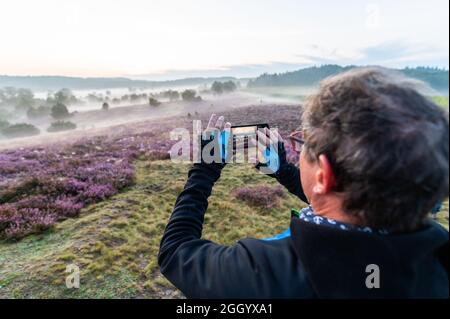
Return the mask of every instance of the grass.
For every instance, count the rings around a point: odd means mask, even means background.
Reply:
[[[315,92],[318,88],[311,86],[312,87],[292,86],[288,86],[284,87],[262,87],[246,88],[241,90],[249,93],[258,94],[262,96],[262,97],[267,96],[275,98],[282,98],[298,102],[302,102],[311,94]]]
[[[187,176],[188,166],[171,163],[170,161],[153,161],[140,160],[135,163],[137,176],[135,185],[106,201],[85,208],[78,219],[69,219],[56,226],[54,230],[38,235],[30,236],[17,243],[0,242],[0,298],[179,298],[183,295],[161,275],[157,263],[157,254],[161,237],[177,196],[183,187]],[[282,199],[279,207],[268,209],[250,207],[243,202],[230,198],[232,191],[239,187],[248,186],[277,185],[276,181],[259,174],[252,168],[246,165],[228,165],[224,171],[220,180],[213,191],[205,220],[204,237],[222,244],[231,245],[240,239],[246,237],[263,238],[282,232],[289,226],[290,208],[298,208],[303,205],[299,200],[290,195]],[[66,267],[70,264],[76,264],[81,270],[81,280],[80,289],[67,289],[65,285]],[[448,229],[448,201],[439,217],[439,221]]]
[[[441,211],[437,216],[437,221],[444,227],[448,230],[449,230],[449,204],[448,200],[445,202],[444,203]]]
[[[182,189],[186,180],[188,166],[170,163],[170,161],[154,161],[138,160],[136,164],[136,184],[108,200],[84,209],[79,218],[67,220],[59,224],[52,230],[40,235],[31,236],[17,243],[0,242],[0,298],[165,298],[182,297],[181,293],[161,276],[157,263],[157,255],[160,240],[178,194]],[[274,180],[259,174],[253,168],[246,166],[230,165],[224,171],[221,179],[214,189],[206,217],[204,237],[222,244],[230,245],[245,237],[264,238],[284,231],[289,225],[290,209],[299,207],[302,203],[291,195],[283,199],[279,207],[271,209],[253,208],[230,197],[233,190],[243,186],[256,186],[276,184]],[[81,268],[81,289],[67,289],[65,285],[66,266],[73,263]]]
[[[446,109],[450,108],[449,107],[449,97],[447,96],[436,96],[432,97],[432,99],[435,103],[441,106]]]

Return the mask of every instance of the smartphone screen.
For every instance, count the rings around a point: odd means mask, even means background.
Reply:
[[[268,124],[256,124],[254,125],[250,125],[234,126],[231,128],[231,132],[233,136],[250,136],[256,134],[258,129],[265,128],[269,128]]]
[[[257,131],[258,127],[259,126],[254,125],[255,126],[232,127],[231,132],[231,134],[235,137],[242,137],[255,135]]]
[[[238,145],[242,143],[244,143],[246,148],[248,146],[247,143],[249,138],[256,137],[257,130],[267,127],[268,129],[269,125],[265,124],[255,124],[253,125],[245,125],[235,126],[231,127],[231,136],[232,134],[234,140]]]
[[[251,126],[232,127],[231,132],[233,139],[233,148],[235,153],[238,150],[247,150],[247,154],[250,152],[255,152],[256,154],[256,149],[249,149],[249,140],[256,137],[258,127],[255,125],[249,125]],[[235,154],[238,162],[240,158],[245,161],[245,153],[243,154]]]
[[[233,137],[234,150],[239,149],[243,149],[248,150],[247,153],[248,155],[251,151],[256,154],[256,145],[250,147],[249,142],[251,138],[256,138],[257,133],[258,129],[263,129],[261,128],[270,127],[266,124],[255,124],[253,125],[249,125],[235,126],[231,128],[231,133]]]

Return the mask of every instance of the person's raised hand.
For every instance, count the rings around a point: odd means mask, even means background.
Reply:
[[[256,159],[254,156],[250,158],[250,161],[255,164],[255,167],[262,172],[269,175],[275,176],[286,162],[286,153],[284,147],[284,140],[278,132],[278,130],[269,130],[268,127],[257,131],[257,139],[254,137],[250,139],[250,146],[256,147],[257,150],[256,155]]]
[[[215,167],[222,169],[225,165],[225,160],[228,154],[227,149],[231,132],[231,122],[225,122],[224,116],[217,116],[216,114],[212,114],[205,131],[202,137],[202,163],[207,164],[216,164]],[[215,153],[219,150],[218,154]],[[210,154],[212,150],[213,154]]]
[[[207,126],[206,130],[209,131],[215,131],[213,130],[224,131],[230,133],[231,131],[231,122],[226,122],[225,124],[225,120],[224,116],[217,116],[216,114],[212,114]]]

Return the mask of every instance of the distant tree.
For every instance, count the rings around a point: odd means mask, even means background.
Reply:
[[[218,94],[218,95],[222,94],[224,90],[223,85],[223,83],[218,81],[216,81],[212,84],[211,88],[211,92],[212,90],[213,94]]]
[[[149,100],[149,104],[152,106],[156,107],[162,104],[160,103],[162,102],[160,102],[156,99],[152,97],[150,97]]]
[[[214,94],[218,94],[229,93],[233,92],[237,90],[237,85],[233,81],[229,81],[225,82],[214,81],[214,82],[211,86],[211,90],[213,93]]]
[[[180,99],[180,93],[177,91],[171,91],[170,95],[169,97],[170,101],[175,101]]]
[[[141,94],[133,93],[129,95],[124,95],[122,98],[122,100],[128,100],[131,102],[135,103],[139,101],[144,101],[148,99],[148,94],[144,93]]]
[[[28,89],[17,89],[13,87],[6,87],[0,90],[0,106],[7,108],[14,108],[18,111],[26,112],[28,108],[33,106],[37,100],[34,99],[34,95],[32,91]]]
[[[15,101],[17,94],[17,89],[13,87],[6,87],[1,90],[0,98],[2,99],[2,104],[6,105],[13,106],[15,105]]]
[[[15,104],[15,108],[18,110],[22,111],[26,111],[27,110],[34,105],[34,95],[32,91],[28,89],[18,89],[17,92]]]
[[[4,129],[5,128],[9,127],[10,125],[10,123],[8,121],[4,120],[0,120],[0,131]]]
[[[69,117],[70,115],[67,106],[61,103],[57,103],[57,104],[53,106],[51,112],[51,116],[56,119],[64,119]]]
[[[113,104],[115,104],[116,105],[121,103],[121,100],[118,98],[113,98],[112,103]]]
[[[93,104],[96,103],[101,103],[103,100],[103,96],[100,96],[94,93],[89,93],[86,98],[87,98],[88,102],[93,103]]]
[[[58,121],[51,123],[51,126],[46,131],[51,133],[64,131],[73,130],[77,128],[77,126],[76,124],[69,121]]]
[[[135,102],[139,100],[140,98],[140,96],[138,94],[134,93],[130,95],[130,100],[131,102]]]
[[[185,101],[190,101],[194,100],[196,95],[196,91],[192,90],[186,90],[182,92],[182,99]]]
[[[106,102],[105,101],[102,105],[102,110],[107,111],[109,110],[109,104]]]
[[[247,83],[247,88],[264,87],[297,86],[316,86],[324,79],[330,76],[333,76],[353,69],[357,66],[347,66],[343,67],[338,65],[323,65],[318,67],[319,66],[310,67],[291,72],[270,74],[265,73]],[[420,80],[426,83],[436,90],[440,91],[446,95],[448,95],[449,76],[449,71],[445,69],[422,67],[418,67],[414,68],[407,68],[396,70],[404,75]]]
[[[67,105],[74,104],[78,102],[78,100],[73,94],[71,90],[66,88],[63,88],[54,94],[54,99],[56,103],[61,103]]]
[[[10,125],[4,128],[0,131],[2,135],[3,135],[8,138],[12,138],[25,137],[32,136],[40,134],[40,130],[38,128],[33,125],[25,123],[20,123],[18,124]]]
[[[171,101],[175,101],[179,99],[180,97],[180,93],[177,91],[172,90],[168,90],[162,93],[163,97],[169,99]]]
[[[32,108],[34,107],[29,108],[27,112],[27,116],[29,119],[33,119],[45,117],[50,115],[52,110],[51,108],[43,105],[42,105],[37,108]]]
[[[230,80],[231,81],[224,82],[222,85],[224,93],[225,92],[230,93],[236,90],[237,88],[237,87],[236,83]]]
[[[236,83],[230,80],[231,81],[223,82],[216,81],[212,84],[211,89],[214,95],[215,94],[231,93],[237,89],[237,87]]]
[[[197,92],[196,91],[191,89],[186,89],[188,90],[183,91],[181,95],[183,100],[184,101],[189,102],[200,101],[202,100],[200,96],[197,96]]]

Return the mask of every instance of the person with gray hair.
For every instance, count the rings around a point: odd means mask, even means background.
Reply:
[[[379,69],[370,68],[353,71],[335,76],[322,82],[318,92],[308,99],[300,122],[301,130],[292,133],[289,139],[300,158],[298,165],[287,163],[283,138],[277,134],[259,133],[258,142],[266,146],[276,144],[280,167],[269,176],[275,178],[291,192],[307,203],[308,207],[292,214],[290,229],[281,236],[263,240],[247,238],[228,248],[200,238],[209,196],[215,183],[220,177],[224,163],[194,164],[185,187],[179,196],[161,242],[159,258],[162,273],[189,298],[449,298],[448,261],[448,231],[427,216],[436,203],[449,197],[449,126],[448,113],[420,94],[410,83]],[[212,116],[208,129],[229,129],[230,123],[224,124],[223,117]]]

